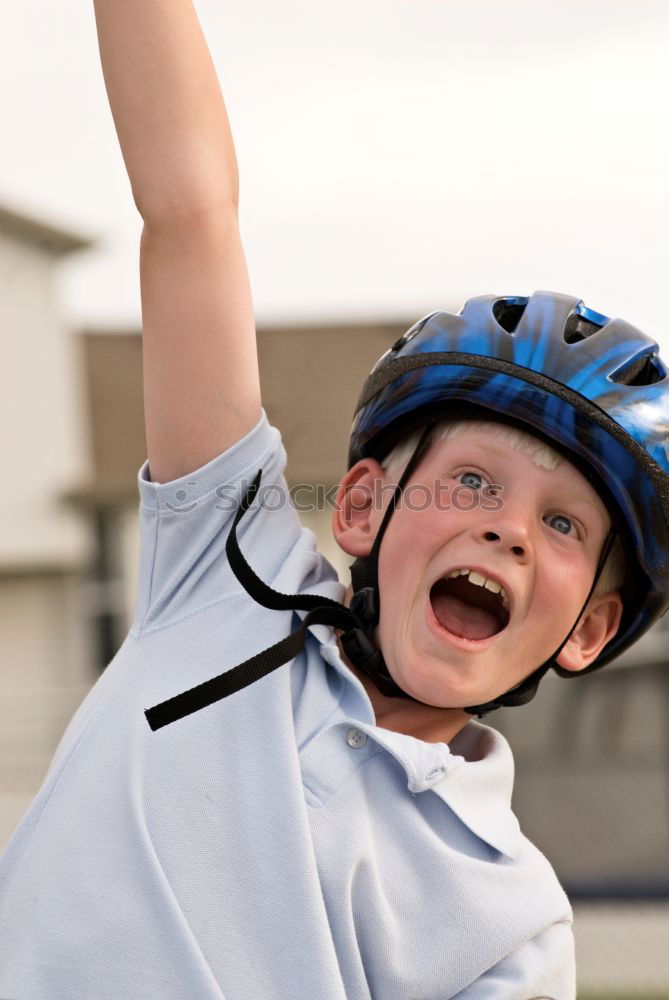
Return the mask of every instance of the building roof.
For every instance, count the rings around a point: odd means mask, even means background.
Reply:
[[[60,226],[48,223],[42,220],[0,205],[0,233],[8,235],[28,243],[36,245],[49,252],[60,255],[89,248],[94,245],[94,240],[67,230]]]
[[[340,479],[346,468],[348,440],[356,402],[364,381],[375,361],[411,324],[407,323],[358,324],[260,328],[258,332],[258,350],[263,403],[271,423],[280,429],[288,455],[287,477],[291,485],[299,483],[332,485]],[[142,377],[142,342],[140,332],[108,330],[82,333],[83,369],[85,373],[94,481],[68,492],[69,498],[87,505],[112,505],[137,502],[136,472],[146,457]]]

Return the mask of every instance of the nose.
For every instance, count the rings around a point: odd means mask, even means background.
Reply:
[[[479,526],[477,533],[481,541],[486,544],[491,544],[508,551],[520,562],[527,562],[531,553],[531,543],[528,530],[520,517],[509,518],[502,521],[498,520],[493,524],[488,523]]]

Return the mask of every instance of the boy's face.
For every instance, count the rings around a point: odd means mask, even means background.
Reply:
[[[402,502],[391,518],[380,548],[379,575],[381,610],[377,639],[391,675],[405,691],[431,706],[456,708],[484,703],[515,686],[554,653],[573,626],[593,582],[597,562],[610,525],[610,517],[595,490],[575,467],[564,460],[552,471],[537,466],[533,459],[483,428],[468,428],[458,435],[433,444],[412,475]],[[386,489],[382,503],[374,500],[375,482],[392,483],[376,461],[365,459],[348,472],[339,491],[344,513],[335,514],[334,533],[340,545],[352,555],[368,555],[391,491]],[[565,668],[578,671],[591,663],[618,628],[622,606],[617,593],[591,599],[587,612],[557,660]],[[481,592],[464,577],[449,582],[449,573],[467,568],[503,585],[508,599],[508,617],[488,589]]]

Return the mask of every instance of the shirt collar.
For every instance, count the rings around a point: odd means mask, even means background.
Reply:
[[[508,742],[497,730],[473,720],[469,721],[464,728],[450,743],[429,743],[411,736],[391,731],[358,719],[356,724],[396,759],[406,771],[408,790],[414,794],[432,789],[471,831],[495,849],[513,860],[520,849],[522,836],[518,821],[511,808],[514,773],[513,757]],[[326,661],[337,668],[340,674],[358,688],[373,717],[373,710],[363,686],[342,661],[330,628],[318,625],[313,630],[321,642],[321,653]]]
[[[433,789],[471,830],[496,849],[511,859],[515,858],[520,849],[522,837],[518,821],[511,808],[514,773],[514,764],[511,750],[505,738],[493,728],[471,720],[450,744],[450,752],[455,752],[462,765],[449,774]]]

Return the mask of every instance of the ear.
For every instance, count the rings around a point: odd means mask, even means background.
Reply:
[[[616,591],[592,599],[587,610],[557,658],[557,663],[566,670],[577,672],[584,669],[593,662],[607,643],[616,633],[619,627],[623,607],[621,597]]]
[[[384,498],[385,491],[381,488],[385,482],[385,472],[377,461],[371,458],[361,460],[348,471],[341,481],[337,491],[332,521],[332,532],[339,546],[350,555],[357,557],[368,555],[371,549],[383,516],[383,500],[388,501],[392,491]]]

